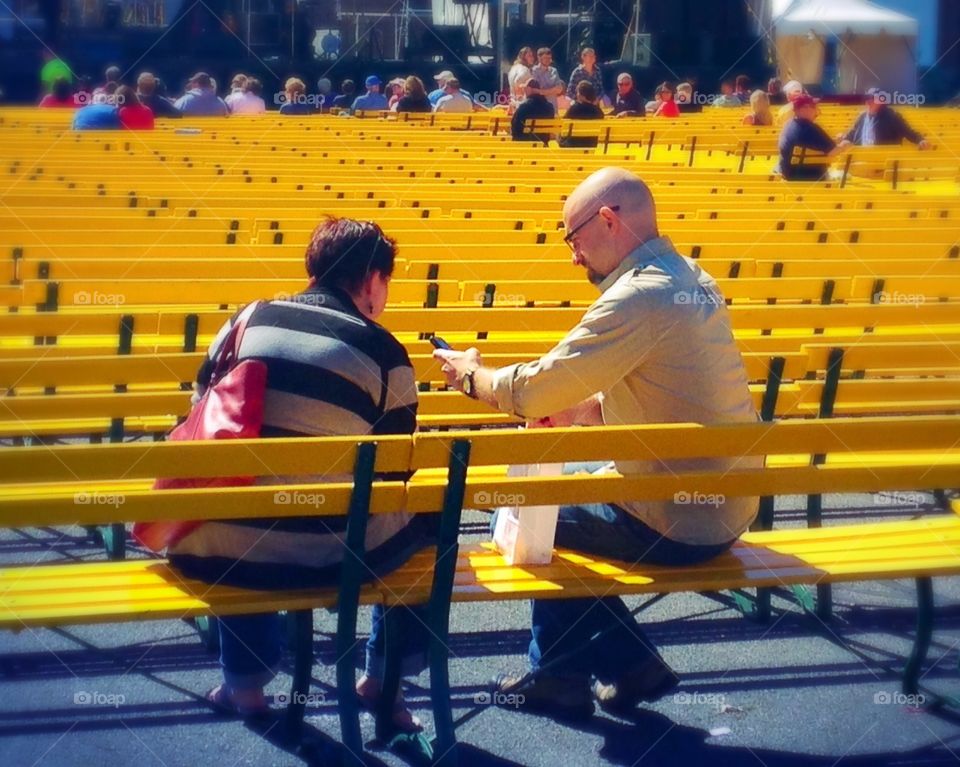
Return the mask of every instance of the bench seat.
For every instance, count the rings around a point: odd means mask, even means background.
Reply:
[[[509,566],[489,542],[460,546],[452,599],[462,601],[640,594],[653,594],[833,582],[927,577],[960,574],[960,516],[952,514],[915,520],[832,527],[786,529],[747,533],[730,551],[704,564],[680,568],[624,563],[557,548],[551,564]],[[195,617],[331,607],[336,604],[337,588],[294,591],[255,591],[185,579],[163,560],[143,560],[11,567],[0,569],[0,628],[13,629],[87,623]],[[377,584],[363,587],[362,603],[425,603],[429,598],[436,550],[426,548]]]

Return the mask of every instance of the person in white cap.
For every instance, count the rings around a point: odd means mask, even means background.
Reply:
[[[433,77],[438,87],[428,94],[428,99],[434,107],[441,98],[446,95],[445,88],[448,81],[456,78],[455,74],[449,70],[444,70]]]
[[[395,110],[395,106],[404,93],[404,88],[405,78],[401,77],[396,77],[388,81],[385,94],[388,99],[388,109]]]
[[[805,90],[802,84],[796,80],[790,80],[783,87],[783,94],[786,99],[786,103],[778,112],[776,116],[776,124],[780,125],[794,116],[793,103],[799,98],[805,94]]]

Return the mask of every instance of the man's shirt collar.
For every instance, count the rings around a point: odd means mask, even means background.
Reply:
[[[669,237],[662,236],[645,241],[627,255],[615,270],[605,277],[598,285],[601,291],[606,291],[622,276],[632,270],[663,256],[676,254],[676,252]]]

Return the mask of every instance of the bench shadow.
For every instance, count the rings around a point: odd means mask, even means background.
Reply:
[[[284,717],[280,714],[275,721],[247,722],[244,727],[257,734],[274,747],[291,755],[310,767],[326,767],[345,763],[345,748],[343,744],[326,733],[304,721],[299,739],[291,740],[287,735],[284,725]],[[367,743],[361,756],[363,763],[369,767],[388,767],[385,763],[369,750],[377,744]]]
[[[838,761],[837,755],[820,756],[767,749],[753,749],[742,746],[726,746],[709,743],[710,732],[698,728],[678,725],[662,714],[645,710],[639,710],[624,721],[596,717],[588,724],[577,728],[602,737],[605,742],[597,755],[615,764],[632,766],[641,763],[646,767],[672,767],[677,764],[706,765],[713,767],[755,767],[759,764],[769,767],[834,767]],[[840,756],[844,764],[865,767],[879,767],[909,764],[939,765],[956,764],[955,757],[946,749],[939,749],[931,746],[904,752]]]

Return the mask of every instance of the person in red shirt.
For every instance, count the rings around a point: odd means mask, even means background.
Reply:
[[[154,114],[149,108],[141,104],[133,88],[125,85],[120,87],[116,93],[116,103],[121,124],[123,128],[133,130],[154,130]]]
[[[40,108],[68,108],[72,109],[76,107],[70,83],[64,78],[58,78],[53,84],[51,93],[45,95],[37,106]]]
[[[668,83],[664,82],[658,87],[657,92],[660,98],[660,103],[655,112],[654,116],[662,117],[675,118],[680,116],[679,108],[675,100],[675,95],[672,86]]]

